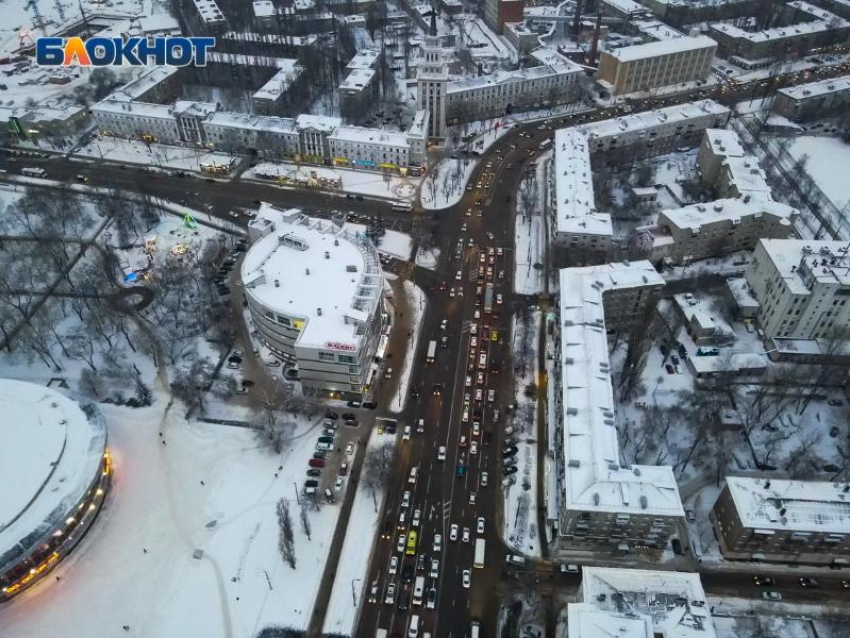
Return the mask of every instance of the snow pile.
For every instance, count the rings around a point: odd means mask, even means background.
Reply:
[[[417,351],[423,319],[428,306],[428,301],[423,291],[411,281],[404,280],[403,284],[409,315],[408,325],[411,332],[409,339],[401,372],[398,378],[398,384],[395,392],[388,406],[391,412],[396,413],[403,411],[409,393],[408,388]]]
[[[429,250],[424,250],[420,247],[416,254],[415,261],[416,265],[420,267],[432,270],[436,269],[440,254],[440,248],[433,248]]]

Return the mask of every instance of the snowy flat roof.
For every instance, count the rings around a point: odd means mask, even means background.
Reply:
[[[376,75],[376,70],[369,68],[353,68],[340,85],[339,88],[351,91],[361,91],[367,87],[374,79]]]
[[[0,494],[0,573],[5,566],[16,562],[63,522],[85,495],[95,477],[99,475],[107,438],[105,423],[96,407],[87,403],[85,412],[79,403],[63,393],[37,384],[8,379],[0,379],[0,411],[3,415],[0,426],[0,482],[4,487]]]
[[[381,53],[379,50],[368,49],[366,50],[362,50],[357,52],[347,65],[347,68],[352,69],[372,69],[380,57]]]
[[[666,638],[716,638],[716,633],[704,591],[698,574],[672,571],[585,567],[582,574],[581,599],[586,604],[600,610],[615,614],[630,614],[636,617],[650,619],[652,631],[649,636],[660,635]],[[596,638],[605,634],[580,634],[578,638]],[[619,638],[621,634],[609,634],[606,638],[613,636]]]
[[[603,0],[603,4],[610,6],[622,13],[629,15],[638,15],[650,12],[648,8],[633,0]]]
[[[303,67],[294,59],[289,59],[279,58],[279,70],[261,88],[256,91],[252,97],[255,99],[260,99],[277,100],[282,94],[286,92],[294,81],[300,76],[303,71]]]
[[[697,293],[682,293],[674,295],[674,299],[682,314],[688,322],[696,321],[702,330],[711,329],[715,330],[717,334],[733,335],[734,331],[727,321],[723,318],[721,314],[712,310],[711,305],[711,300],[706,299]]]
[[[554,160],[556,215],[556,232],[567,233],[613,236],[613,229],[610,214],[596,212],[589,151],[586,135],[573,128],[555,130],[554,139]]]
[[[709,128],[704,131],[704,136],[708,143],[710,150],[716,155],[721,155],[727,157],[742,157],[746,154],[741,144],[739,136],[734,130],[726,129]]]
[[[808,98],[814,98],[831,93],[837,93],[850,91],[850,74],[842,77],[827,79],[809,83],[786,87],[778,90],[777,93],[787,96],[792,99],[797,100],[802,100]]]
[[[632,20],[631,25],[635,27],[638,31],[644,34],[655,38],[659,40],[665,40],[685,37],[684,34],[669,25],[654,18],[642,20]]]
[[[342,122],[341,118],[329,116],[320,115],[300,114],[296,119],[296,124],[299,130],[310,129],[325,133],[332,133],[334,129],[340,126]]]
[[[730,113],[729,109],[712,100],[701,101],[670,106],[665,108],[631,114],[622,117],[604,120],[579,127],[592,139],[609,137],[632,131],[648,130],[657,127],[712,115],[724,115]]]
[[[254,15],[259,18],[266,17],[270,17],[275,15],[275,8],[273,2],[270,0],[254,0],[252,5]]]
[[[242,42],[261,42],[271,44],[301,47],[310,46],[316,43],[318,38],[315,34],[299,36],[249,32],[228,31],[219,37],[228,40],[234,40]]]
[[[335,140],[376,144],[390,146],[407,148],[408,144],[406,134],[397,132],[383,131],[385,130],[351,126],[339,126],[329,137],[330,140]]]
[[[800,35],[849,27],[850,23],[835,14],[800,0],[797,0],[786,4],[814,17],[814,21],[796,23],[791,25],[752,32],[728,23],[712,23],[709,28],[723,33],[731,37],[756,42],[773,41],[796,37]]]
[[[669,466],[621,466],[615,418],[613,392],[602,295],[608,291],[629,287],[664,286],[664,280],[647,260],[641,261],[561,270],[559,303],[561,327],[562,402],[564,435],[565,507],[572,509],[654,515],[684,516],[684,512],[672,470]]]
[[[667,223],[681,230],[690,230],[694,233],[698,233],[703,225],[728,220],[737,223],[746,218],[754,219],[764,215],[768,215],[781,219],[780,223],[791,225],[796,210],[784,204],[770,200],[752,198],[748,201],[736,198],[727,198],[701,204],[694,204],[676,209],[665,209],[659,213],[659,225]]]
[[[757,309],[760,305],[753,293],[749,283],[744,277],[735,277],[726,280],[726,284],[735,302],[740,308],[753,309]]]
[[[163,31],[173,31],[179,34],[180,30],[179,22],[167,13],[157,13],[152,15],[139,17],[138,22],[140,28],[143,33],[149,33]]]
[[[847,488],[848,483],[835,483],[823,481],[801,481],[778,479],[727,476],[726,481],[738,514],[744,526],[751,528],[803,532],[846,534],[850,533],[850,492]]]
[[[761,239],[760,242],[772,264],[792,292],[800,294],[808,294],[810,290],[809,278],[822,283],[832,283],[850,287],[850,254],[847,241],[822,241],[798,239]]]
[[[645,616],[638,616],[625,610],[621,612],[604,610],[596,607],[594,603],[569,603],[568,608],[568,630],[567,635],[571,638],[653,638],[652,625],[651,619]]]
[[[143,117],[173,120],[172,105],[132,101],[119,101],[107,98],[93,105],[90,110],[93,112],[131,114]]]
[[[604,51],[603,54],[616,58],[620,62],[628,62],[666,55],[716,47],[718,43],[706,36],[697,36],[693,37],[684,37],[668,39],[622,48],[611,51]]]
[[[362,337],[360,324],[377,312],[384,283],[375,247],[365,236],[347,231],[332,221],[310,217],[293,211],[284,211],[264,202],[256,219],[270,219],[274,225],[272,232],[255,242],[245,256],[241,270],[241,278],[249,295],[265,307],[303,319],[305,323],[295,346],[323,348],[327,343],[340,343],[357,348]]]
[[[134,80],[127,83],[111,94],[105,99],[110,100],[121,100],[125,101],[136,100],[145,93],[158,84],[162,82],[178,71],[178,67],[168,66],[154,66],[147,70]]]
[[[428,111],[423,109],[415,112],[413,119],[407,133],[408,137],[423,137],[426,135],[428,120]]]
[[[224,21],[224,16],[222,13],[215,0],[193,0],[195,6],[203,21],[209,23],[214,23]]]
[[[517,83],[574,73],[580,73],[581,69],[577,64],[565,64],[545,65],[512,71],[499,70],[489,75],[471,77],[448,83],[447,90],[448,94],[460,92],[475,88],[504,84]]]
[[[295,119],[272,116],[262,116],[240,113],[219,111],[210,116],[204,123],[205,127],[215,125],[261,132],[287,133],[297,135]]]

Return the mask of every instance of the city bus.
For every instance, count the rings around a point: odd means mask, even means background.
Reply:
[[[435,359],[437,346],[437,341],[432,339],[429,343],[426,359],[428,363],[433,363]]]
[[[392,204],[392,210],[395,212],[412,212],[412,205],[408,202],[396,202]]]
[[[415,555],[417,546],[417,532],[414,530],[410,530],[408,536],[406,552],[407,555]]]
[[[485,540],[481,538],[477,538],[475,543],[474,562],[473,564],[475,568],[483,568],[485,560]]]
[[[35,167],[26,167],[21,170],[21,174],[26,176],[37,177],[44,177],[47,175],[47,171],[41,168]]]

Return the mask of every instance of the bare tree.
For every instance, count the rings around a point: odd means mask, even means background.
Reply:
[[[300,518],[302,530],[309,540],[311,540],[311,525],[307,508],[305,500],[300,501]]]
[[[256,428],[263,440],[271,443],[275,452],[279,454],[282,450],[282,444],[286,437],[292,430],[294,426],[293,422],[284,418],[289,396],[282,383],[275,381],[271,381],[260,391],[259,400],[252,412],[249,420],[252,426]]]
[[[362,475],[365,487],[369,490],[373,498],[373,502],[377,512],[377,500],[376,495],[379,490],[383,490],[386,485],[389,478],[395,456],[395,446],[393,440],[387,440],[368,450],[363,463]]]
[[[276,510],[278,519],[279,529],[279,534],[278,547],[281,553],[283,559],[292,569],[296,569],[296,560],[294,542],[294,536],[288,502],[283,498],[278,501]]]

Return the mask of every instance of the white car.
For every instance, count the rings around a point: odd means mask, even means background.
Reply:
[[[476,309],[474,312],[474,319],[478,320],[479,319],[481,318],[481,314],[480,310]]]
[[[471,348],[477,348],[478,344],[478,340],[476,336],[472,336],[471,339],[470,344]]]
[[[470,375],[466,375],[465,382],[466,387],[468,387],[472,386],[472,376]]]
[[[482,516],[477,519],[477,526],[476,530],[477,534],[481,535],[484,534],[485,524],[485,520]]]
[[[472,435],[477,437],[480,433],[480,423],[477,421],[473,421],[472,431]]]
[[[402,499],[401,507],[404,508],[408,508],[410,504],[411,497],[411,493],[408,491],[404,491]]]
[[[449,296],[450,298],[454,298],[455,296],[455,288],[453,287],[451,287],[449,291]]]
[[[402,440],[410,440],[411,436],[411,429],[410,425],[406,425],[403,430]]]
[[[462,542],[466,543],[470,542],[470,530],[468,527],[464,527],[462,533]]]
[[[402,553],[405,551],[406,543],[406,534],[400,534],[397,541],[397,546],[396,551]]]
[[[501,305],[503,302],[503,295],[500,293],[499,292],[496,296],[496,304],[497,304]]]
[[[483,400],[483,389],[479,388],[475,390],[475,401],[479,402]]]
[[[495,390],[491,389],[489,391],[488,389],[487,400],[488,402],[493,403],[495,400]]]
[[[389,573],[391,575],[397,574],[398,568],[399,560],[397,556],[392,556],[390,560]]]
[[[439,533],[434,535],[434,540],[433,547],[434,551],[441,551],[442,545],[442,537]]]
[[[483,385],[484,383],[484,373],[479,371],[477,374],[477,384],[479,385]]]
[[[444,331],[447,329],[447,323],[448,323],[447,319],[443,319],[441,322],[440,328],[443,332]]]
[[[467,569],[463,570],[462,579],[463,587],[469,589],[471,585],[471,570]]]
[[[337,491],[341,491],[344,485],[345,481],[344,477],[340,476],[339,475],[336,479],[335,484],[335,490]]]
[[[463,411],[462,416],[462,421],[465,423],[469,421],[469,411],[466,407]]]
[[[503,249],[502,247],[498,247],[497,250],[497,255],[502,256],[503,254]]]
[[[439,561],[436,559],[432,559],[431,563],[430,572],[430,577],[436,579],[439,575]]]
[[[477,496],[476,492],[472,491],[469,495],[469,504],[475,505],[477,498]]]
[[[456,273],[455,279],[458,281],[461,281],[462,279],[462,271],[460,270],[459,269]]]
[[[354,444],[352,443],[348,443],[345,452],[346,456],[352,456],[352,455],[354,451]]]
[[[421,512],[418,508],[416,511],[415,509],[411,522],[411,526],[416,527],[418,527],[420,523],[421,517]]]
[[[470,334],[472,335],[476,335],[478,330],[478,328],[477,324],[472,324],[470,327]]]
[[[408,483],[413,484],[415,485],[418,475],[418,466],[413,466],[415,467],[412,467],[409,474]]]
[[[489,479],[489,475],[487,471],[481,473],[480,479],[480,483],[482,487],[487,487],[488,485]]]
[[[476,441],[472,441],[470,445],[470,449],[469,451],[470,455],[477,455],[478,449],[478,442]]]
[[[459,530],[459,526],[456,524],[451,524],[449,537],[451,541],[457,541],[458,537]]]
[[[437,458],[438,461],[445,461],[446,459],[446,447],[441,445],[438,449]]]

